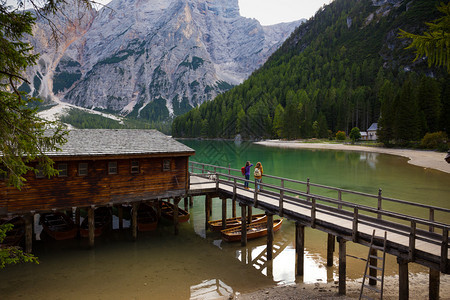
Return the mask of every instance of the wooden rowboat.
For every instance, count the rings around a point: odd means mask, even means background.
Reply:
[[[163,201],[161,203],[161,215],[165,218],[171,221],[173,221],[173,214],[175,205],[169,202]],[[178,222],[181,223],[186,222],[189,220],[190,216],[189,212],[185,210],[178,207]]]
[[[58,212],[52,213],[45,213],[41,214],[40,218],[40,222],[42,225],[44,230],[48,235],[56,240],[63,240],[70,239],[74,238],[77,234],[77,228],[74,223],[72,219],[67,216],[66,214]]]
[[[235,218],[230,218],[226,219],[226,228],[236,227],[241,225],[241,217],[233,217]],[[209,227],[212,231],[219,231],[223,229],[222,226],[222,219],[218,220],[208,221]],[[255,222],[262,221],[266,220],[267,216],[264,214],[255,214],[257,215],[252,215],[252,223]]]
[[[25,234],[25,221],[22,217],[18,216],[10,219],[4,219],[0,220],[0,225],[8,224],[8,223],[13,225],[12,229],[6,232],[6,236],[5,237],[0,245],[0,248],[5,247],[18,246],[22,240]]]
[[[247,240],[253,239],[265,236],[267,236],[267,220],[263,221],[247,224]],[[221,232],[223,240],[227,242],[241,241],[241,226],[231,228],[222,230]],[[278,231],[281,227],[283,219],[277,219],[273,221],[273,229],[274,233]]]
[[[94,210],[94,237],[98,237],[105,231],[109,228],[112,221],[112,215],[111,210],[107,207],[99,207]],[[85,238],[89,237],[89,221],[87,216],[82,222],[80,226],[80,236]]]
[[[158,222],[158,218],[157,214],[151,205],[150,205],[146,203],[141,203],[139,206],[137,213],[137,226],[139,231],[152,231],[156,229],[157,227]]]

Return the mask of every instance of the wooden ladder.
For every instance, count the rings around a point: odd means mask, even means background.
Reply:
[[[362,294],[365,288],[372,291],[376,292],[380,295],[379,299],[383,299],[384,273],[385,265],[386,246],[387,234],[385,230],[384,238],[377,238],[382,241],[383,247],[378,246],[374,244],[375,236],[375,230],[373,230],[370,244],[368,257],[366,263],[365,271],[362,283],[359,299],[375,299]],[[376,288],[374,285],[366,284],[365,283],[366,278],[375,282],[380,282],[381,284],[380,289]],[[381,271],[381,277],[375,276],[370,275],[370,270]],[[383,252],[382,257],[378,256],[378,253],[373,250],[378,250]],[[381,261],[381,267],[378,267],[377,261]],[[372,264],[373,261],[376,264]],[[374,255],[375,252],[377,255]]]

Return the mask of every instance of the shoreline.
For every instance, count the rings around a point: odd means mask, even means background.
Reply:
[[[331,282],[299,283],[291,285],[275,286],[262,289],[248,293],[240,294],[235,295],[234,299],[239,300],[252,300],[269,299],[273,300],[296,299],[339,299],[343,300],[354,299],[358,299],[361,287],[362,279],[356,280],[348,280],[346,283],[346,295],[338,295],[338,281]],[[429,293],[429,275],[425,273],[409,274],[409,293],[410,299],[428,299]],[[398,275],[386,276],[384,282],[383,299],[399,299]],[[449,299],[450,291],[450,276],[441,273],[440,278],[440,299]],[[370,296],[375,298],[379,297],[379,294],[371,293],[366,289],[364,289],[364,295]]]
[[[271,147],[287,148],[294,149],[309,149],[328,150],[347,151],[370,152],[400,156],[408,158],[408,163],[410,164],[428,169],[434,169],[445,173],[450,174],[450,164],[446,162],[444,158],[446,157],[447,153],[441,152],[422,150],[400,149],[385,148],[377,147],[342,144],[314,143],[306,143],[299,141],[266,140],[264,141],[255,142],[255,144]]]

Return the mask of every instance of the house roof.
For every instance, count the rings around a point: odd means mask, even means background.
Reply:
[[[55,151],[45,153],[50,156],[61,156],[65,157],[70,156],[98,156],[121,155],[140,155],[163,154],[181,154],[192,155],[196,152],[189,147],[156,130],[122,129],[118,130],[108,129],[78,129],[74,130],[70,130],[67,138],[67,142],[61,147],[63,151]]]
[[[376,131],[377,129],[377,123],[372,123],[371,126],[366,130],[369,131]]]

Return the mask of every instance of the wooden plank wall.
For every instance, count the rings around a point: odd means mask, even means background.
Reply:
[[[165,157],[130,159],[99,160],[55,161],[55,168],[58,163],[68,163],[68,177],[37,178],[31,171],[25,177],[27,181],[25,186],[20,191],[11,187],[6,187],[4,182],[0,182],[0,207],[7,207],[8,213],[25,212],[33,210],[37,211],[94,205],[104,205],[111,202],[116,203],[132,201],[154,199],[171,192],[177,192],[181,195],[186,192],[187,180],[188,157]],[[88,163],[88,176],[78,176],[78,166],[80,162]],[[117,161],[118,174],[108,174],[108,161]],[[140,169],[138,174],[131,174],[131,160],[138,160]],[[166,158],[171,160],[171,171],[163,171],[163,162]]]

